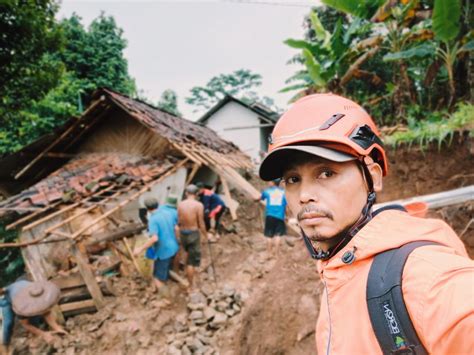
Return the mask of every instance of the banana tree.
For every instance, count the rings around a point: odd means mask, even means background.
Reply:
[[[359,70],[359,67],[368,59],[375,54],[376,50],[372,50],[369,54],[361,55],[363,47],[356,47],[352,46],[353,39],[362,31],[366,30],[360,19],[356,19],[348,28],[345,28],[340,20],[337,22],[332,34],[324,28],[316,12],[310,13],[310,22],[315,34],[314,40],[306,40],[288,39],[284,43],[295,49],[301,50],[301,61],[305,64],[305,69],[298,72],[287,80],[287,84],[292,84],[279,91],[284,92],[296,90],[300,90],[292,100],[299,97],[312,92],[321,92],[330,91],[339,92],[343,90],[343,86],[353,77],[365,76],[374,78],[375,74]],[[380,41],[373,41],[372,45],[377,45]]]
[[[445,68],[448,76],[449,94],[448,107],[452,107],[456,94],[456,90],[454,74],[454,70],[456,62],[459,58],[474,49],[474,32],[472,31],[458,40],[457,38],[461,27],[460,21],[461,13],[461,2],[458,0],[435,0],[432,18],[432,29],[435,41],[427,42],[414,46],[409,49],[387,54],[383,59],[387,62],[430,57],[435,59],[428,69],[427,73],[432,79],[440,67],[437,61],[441,61]],[[469,8],[465,11],[469,14]],[[425,80],[426,83],[432,80]],[[467,2],[467,7],[469,7],[469,2]]]

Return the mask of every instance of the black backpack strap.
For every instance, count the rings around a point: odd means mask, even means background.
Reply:
[[[404,245],[399,248],[388,250],[380,254],[376,255],[369,272],[367,284],[367,304],[372,326],[380,346],[384,354],[427,354],[426,350],[423,346],[417,335],[410,318],[403,298],[402,289],[402,277],[403,271],[407,258],[413,250],[421,246],[437,244],[438,243],[427,241],[416,241]]]

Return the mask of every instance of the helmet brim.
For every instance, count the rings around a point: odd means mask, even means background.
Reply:
[[[259,175],[262,180],[267,181],[282,178],[284,170],[291,161],[291,157],[295,151],[303,152],[335,162],[346,162],[356,160],[356,156],[351,155],[331,149],[314,145],[295,145],[291,146],[286,146],[275,149],[262,160],[259,170]]]

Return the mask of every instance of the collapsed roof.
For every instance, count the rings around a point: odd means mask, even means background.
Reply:
[[[210,151],[221,156],[225,156],[234,168],[252,168],[250,159],[233,144],[221,138],[212,130],[153,107],[143,102],[128,97],[108,89],[99,89],[94,93],[92,102],[88,109],[78,118],[74,117],[68,120],[65,124],[15,153],[0,159],[0,194],[11,196],[31,186],[62,166],[75,155],[77,147],[109,116],[116,114],[125,114],[144,126],[178,151],[184,148],[192,151],[196,147],[205,152]]]

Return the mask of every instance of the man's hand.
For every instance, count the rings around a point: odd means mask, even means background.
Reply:
[[[139,256],[142,252],[142,248],[138,247],[137,246],[134,250],[133,254],[135,255],[133,256]]]

